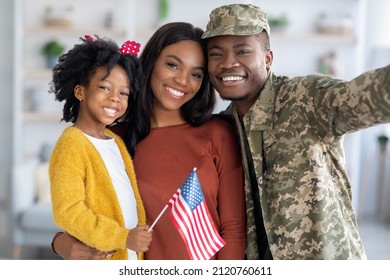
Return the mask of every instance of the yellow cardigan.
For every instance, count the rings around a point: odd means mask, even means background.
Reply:
[[[57,225],[82,242],[101,251],[117,250],[111,259],[127,259],[126,239],[129,230],[125,228],[120,206],[108,172],[100,155],[94,146],[79,129],[72,126],[66,128],[58,140],[51,156],[49,169],[52,205],[54,220]],[[145,211],[138,189],[132,160],[121,138],[106,128],[105,133],[115,139],[125,164],[126,171],[130,179],[134,192],[137,204],[138,224],[143,226],[146,222]],[[144,259],[144,254],[138,253],[138,259]]]

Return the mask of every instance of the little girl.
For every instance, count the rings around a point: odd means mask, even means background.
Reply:
[[[145,213],[136,182],[132,160],[121,138],[106,128],[112,123],[126,119],[134,98],[134,92],[140,91],[141,75],[141,67],[137,56],[140,45],[132,41],[126,41],[120,49],[113,41],[96,36],[96,40],[86,34],[82,42],[60,57],[59,62],[54,68],[50,92],[55,94],[56,100],[65,102],[63,110],[63,120],[74,124],[65,130],[58,140],[51,157],[49,169],[53,214],[56,224],[68,233],[86,244],[101,251],[105,251],[110,259],[143,259],[143,252],[147,251],[152,238],[146,223]]]

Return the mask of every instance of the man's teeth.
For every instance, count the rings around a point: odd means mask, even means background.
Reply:
[[[176,96],[180,96],[178,97],[184,96],[184,92],[179,91],[172,88],[167,87],[167,90],[172,94]]]
[[[228,76],[226,77],[222,77],[222,80],[225,81],[239,81],[245,79],[241,76]]]

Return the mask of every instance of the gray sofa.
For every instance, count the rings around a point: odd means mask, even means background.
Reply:
[[[37,159],[33,159],[24,162],[18,165],[13,168],[12,206],[13,224],[12,222],[13,234],[13,259],[19,259],[22,255],[22,251],[24,246],[45,247],[50,248],[53,235],[60,230],[53,222],[51,202],[50,201],[50,188],[48,180],[47,167],[47,163],[41,162]]]

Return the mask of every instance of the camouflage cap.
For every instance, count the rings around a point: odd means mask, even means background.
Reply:
[[[202,39],[224,35],[254,35],[259,33],[264,30],[270,35],[270,29],[266,13],[258,7],[250,4],[231,4],[229,5],[224,5],[214,9],[209,16],[210,19],[207,25],[206,30],[202,35]]]

